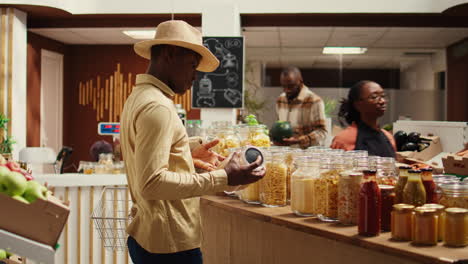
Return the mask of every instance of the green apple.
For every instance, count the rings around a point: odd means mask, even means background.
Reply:
[[[7,258],[7,254],[5,250],[1,249],[0,250],[0,260],[6,259]]]
[[[8,174],[10,173],[10,171],[7,167],[3,166],[0,166],[0,193],[4,193],[6,189],[2,183],[3,183],[3,177]]]
[[[0,183],[0,184],[4,186],[2,188],[7,195],[12,196],[21,195],[23,194],[25,190],[27,185],[27,181],[26,180],[22,174],[17,172],[9,172],[8,174],[4,175],[3,176]]]
[[[32,180],[27,182],[27,186],[23,196],[28,202],[32,203],[36,201],[37,199],[41,199],[46,200],[47,194],[47,188],[36,181]]]
[[[27,204],[29,204],[28,199],[27,201],[24,197],[20,196],[12,196],[12,198]]]

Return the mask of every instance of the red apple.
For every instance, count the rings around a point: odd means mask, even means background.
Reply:
[[[6,165],[11,171],[20,172],[21,170],[21,168],[18,163],[17,163],[13,161],[10,161],[6,163]]]
[[[23,169],[20,169],[20,173],[25,177],[27,181],[33,180],[34,178],[31,173],[30,173],[27,171]]]

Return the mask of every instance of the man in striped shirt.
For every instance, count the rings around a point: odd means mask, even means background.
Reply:
[[[278,98],[276,104],[276,109],[279,121],[290,121],[294,133],[292,137],[283,140],[285,145],[294,145],[298,144],[301,148],[306,148],[315,145],[320,145],[326,137],[327,131],[325,125],[324,103],[321,98],[304,85],[302,75],[300,71],[297,67],[288,67],[282,71],[280,81],[284,92]]]

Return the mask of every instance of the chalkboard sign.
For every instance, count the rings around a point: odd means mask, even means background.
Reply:
[[[244,56],[244,41],[243,37],[203,37],[203,44],[217,57],[220,62],[219,67],[213,72],[209,73],[199,72],[192,88],[192,108],[243,108]]]

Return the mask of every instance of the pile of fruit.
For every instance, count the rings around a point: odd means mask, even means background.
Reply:
[[[11,253],[6,251],[2,249],[0,249],[0,260],[6,259],[10,257],[11,256],[13,255]]]
[[[32,175],[27,171],[21,168],[16,162],[10,161],[6,162],[2,157],[0,160],[0,193],[6,194],[14,199],[28,204],[34,202],[39,199],[47,200],[47,196],[50,195],[50,191],[44,186],[38,182],[33,180]]]
[[[415,132],[407,133],[403,131],[398,131],[394,134],[394,138],[397,146],[397,151],[418,151],[418,152],[422,151],[428,147],[430,146],[430,141],[432,140],[421,138],[421,137],[420,133]]]

